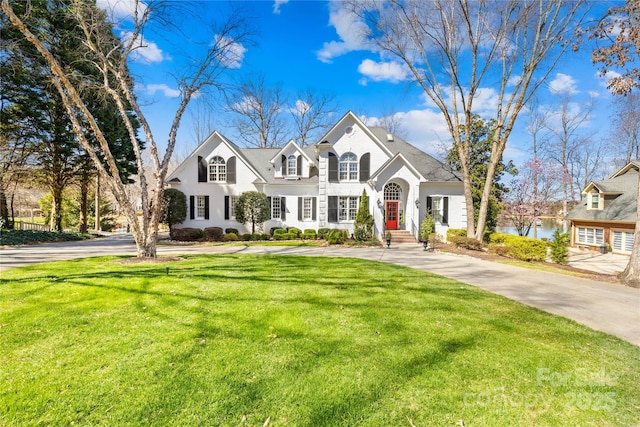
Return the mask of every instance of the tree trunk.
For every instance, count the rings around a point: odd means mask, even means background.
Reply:
[[[81,178],[80,187],[80,201],[79,199],[80,206],[79,231],[82,233],[87,233],[88,229],[87,204],[88,194],[88,179],[87,175],[83,173]]]
[[[620,276],[621,280],[626,284],[633,287],[640,288],[640,181],[638,184],[637,205],[636,220],[634,238],[634,243],[628,265],[624,271]],[[639,176],[640,178],[640,171]]]
[[[62,223],[62,187],[54,184],[51,188],[52,201],[51,199],[51,210],[50,227],[52,231],[63,232]]]

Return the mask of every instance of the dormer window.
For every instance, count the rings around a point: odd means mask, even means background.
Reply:
[[[292,154],[287,157],[286,168],[286,175],[289,176],[296,176],[297,174],[297,157]]]
[[[210,160],[209,165],[209,181],[214,182],[226,182],[226,167],[225,160],[219,156],[215,156]]]
[[[604,199],[600,193],[594,192],[590,192],[589,194],[588,192],[587,209],[590,210],[602,210],[603,208]]]
[[[358,161],[357,157],[354,153],[348,152],[343,154],[340,158],[339,167],[339,181],[358,181]]]

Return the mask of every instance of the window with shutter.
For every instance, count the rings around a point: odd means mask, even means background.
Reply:
[[[337,156],[333,153],[328,153],[328,161],[329,165],[328,174],[328,178],[329,182],[339,182],[338,177],[338,160]]]
[[[231,157],[227,160],[227,174],[226,179],[227,183],[235,184],[236,182],[236,157],[235,156]]]

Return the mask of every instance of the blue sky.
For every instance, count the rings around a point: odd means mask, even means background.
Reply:
[[[437,155],[448,142],[448,133],[438,111],[429,104],[422,93],[407,80],[407,74],[403,66],[371,49],[360,36],[361,24],[346,12],[341,1],[267,0],[236,2],[232,4],[247,10],[254,33],[255,44],[237,45],[235,62],[226,77],[238,79],[261,72],[270,84],[279,84],[293,97],[297,91],[308,88],[333,94],[339,106],[336,121],[349,109],[366,119],[367,124],[376,125],[379,117],[392,112],[399,114],[407,140],[426,152]],[[157,143],[163,149],[177,104],[178,88],[173,74],[182,66],[181,53],[196,50],[196,44],[185,41],[185,35],[157,28],[152,32],[145,32],[146,48],[131,61],[131,69],[137,78],[139,99],[145,104],[144,112],[152,127]],[[540,103],[548,108],[563,94],[570,93],[577,110],[590,98],[597,100],[596,107],[584,128],[596,138],[607,138],[612,97],[605,88],[606,79],[598,75],[597,69],[590,61],[590,49],[586,47],[577,53],[570,53],[563,58],[539,93]],[[228,13],[229,4],[221,1],[206,1],[201,3],[198,19],[174,23],[194,38],[208,34],[201,25],[208,19]],[[505,156],[519,163],[529,158],[530,138],[521,130],[527,119],[522,115],[518,128],[510,140]],[[194,135],[193,114],[186,114],[179,133],[176,154],[184,156],[197,145]],[[219,109],[213,108],[212,117],[214,128],[237,142],[228,119]],[[100,0],[98,4],[115,6],[115,15],[122,17],[131,9],[132,0]],[[494,101],[492,88],[486,86],[477,105],[479,112],[490,112]],[[600,12],[612,4],[601,2],[596,7]],[[126,18],[116,31],[126,32]]]

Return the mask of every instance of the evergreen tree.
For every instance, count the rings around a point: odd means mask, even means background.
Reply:
[[[241,195],[235,205],[235,216],[237,221],[241,223],[246,223],[250,222],[252,225],[252,234],[255,234],[255,225],[263,223],[270,218],[270,208],[269,201],[266,195],[263,193],[255,191],[249,191],[241,194]]]
[[[472,196],[474,207],[474,214],[477,222],[483,192],[492,151],[492,140],[495,124],[493,120],[488,121],[475,114],[472,121],[472,125],[469,130],[470,142],[469,168],[472,187]],[[489,201],[485,229],[494,232],[497,225],[498,215],[502,209],[503,196],[508,192],[508,188],[500,182],[502,177],[506,173],[513,175],[517,174],[517,169],[511,160],[506,164],[501,160],[498,164],[494,178]],[[446,163],[455,170],[460,171],[460,163],[456,148],[451,148],[446,158]],[[461,125],[461,132],[464,136],[467,131],[465,127]]]
[[[372,239],[373,235],[373,228],[374,220],[369,210],[369,198],[366,193],[366,190],[363,189],[358,209],[354,223],[354,237],[356,241],[367,241]]]

